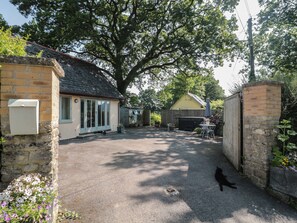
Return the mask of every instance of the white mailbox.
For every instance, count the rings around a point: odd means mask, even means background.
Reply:
[[[8,101],[9,113],[10,126],[11,134],[14,135],[29,135],[38,134],[39,132],[39,101],[34,99],[11,99]]]

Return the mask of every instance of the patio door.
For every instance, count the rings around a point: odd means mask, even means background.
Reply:
[[[96,116],[97,112],[96,107],[96,100],[86,99],[82,99],[81,102],[81,132],[84,133],[88,132],[92,132],[96,131]]]
[[[110,103],[109,101],[105,101],[90,99],[81,99],[81,103],[80,110],[81,111],[80,118],[81,119],[80,124],[80,133],[86,133],[99,131],[108,130],[110,129]]]

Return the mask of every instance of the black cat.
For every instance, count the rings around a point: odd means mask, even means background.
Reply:
[[[222,192],[223,190],[223,185],[227,186],[234,189],[236,189],[238,188],[232,185],[235,185],[235,183],[230,183],[227,179],[226,180],[227,176],[223,175],[223,170],[221,168],[217,167],[215,174],[215,178],[218,183],[219,183],[220,189]]]

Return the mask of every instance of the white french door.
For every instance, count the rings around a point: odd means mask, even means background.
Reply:
[[[81,99],[81,109],[80,107],[81,114],[80,133],[96,132],[97,131],[109,130],[110,128],[110,102],[108,101],[89,99]]]

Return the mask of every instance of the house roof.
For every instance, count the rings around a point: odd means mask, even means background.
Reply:
[[[204,106],[206,106],[206,102],[201,99],[201,98],[194,94],[188,92],[187,94],[200,104]]]
[[[54,50],[40,45],[32,42],[27,42],[26,52],[30,55],[35,55],[41,51],[42,51],[42,57],[49,58],[53,58],[57,60],[63,69],[65,73],[65,77],[60,79],[60,93],[65,94],[69,94],[85,96],[89,96],[107,98],[122,99],[123,97],[113,84],[111,84],[108,80],[102,73],[96,65],[88,62]]]

